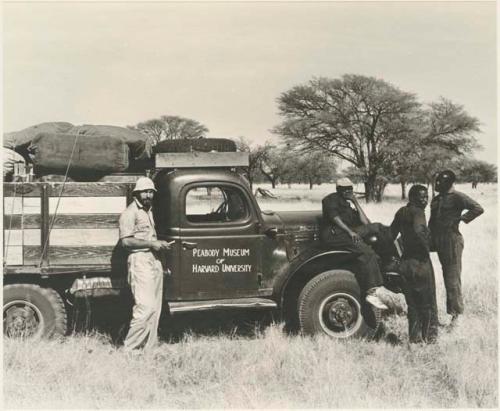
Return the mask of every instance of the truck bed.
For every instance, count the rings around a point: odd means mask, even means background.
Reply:
[[[3,222],[4,260],[7,267],[38,266],[42,267],[83,265],[90,266],[110,266],[113,250],[118,241],[118,219],[131,197],[132,183],[77,183],[73,182],[61,183],[28,183],[4,183],[4,218]]]

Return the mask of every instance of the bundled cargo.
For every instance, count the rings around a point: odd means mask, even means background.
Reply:
[[[64,174],[70,161],[69,175],[77,180],[95,178],[100,175],[125,171],[129,165],[129,147],[122,139],[113,137],[89,136],[82,137],[78,135],[45,133],[40,133],[33,139],[27,150],[32,161],[37,175],[56,174]]]
[[[149,137],[136,130],[117,126],[107,125],[83,125],[79,126],[75,126],[68,130],[66,134],[73,134],[82,135],[86,137],[94,137],[119,138],[128,145],[131,157],[130,161],[146,161],[151,159],[151,147],[149,143]]]
[[[3,146],[12,149],[16,149],[17,147],[29,144],[38,134],[43,132],[50,133],[65,133],[74,126],[70,123],[66,122],[45,122],[24,129],[19,131],[4,133],[3,138]]]

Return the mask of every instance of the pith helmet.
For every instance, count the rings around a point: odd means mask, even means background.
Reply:
[[[352,187],[353,185],[352,181],[348,178],[339,178],[341,179],[337,180],[336,185],[338,187]]]
[[[137,192],[149,190],[157,191],[155,188],[153,181],[150,178],[146,177],[140,177],[136,182],[133,192]]]

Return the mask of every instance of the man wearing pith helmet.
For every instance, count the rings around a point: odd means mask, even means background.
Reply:
[[[122,246],[129,252],[128,261],[128,279],[134,299],[133,312],[129,330],[124,342],[125,349],[129,351],[144,348],[149,348],[156,343],[158,326],[162,303],[163,281],[162,252],[170,248],[168,242],[157,239],[152,211],[152,201],[156,191],[153,181],[146,177],[141,177],[136,182],[133,192],[134,199],[121,215],[119,221],[119,234]]]
[[[375,307],[383,310],[397,306],[398,302],[395,295],[384,287],[382,274],[378,265],[377,256],[370,246],[366,244],[358,233],[360,228],[372,225],[360,205],[353,192],[353,183],[347,178],[340,178],[336,184],[336,193],[329,194],[322,201],[323,221],[320,233],[320,238],[325,245],[330,248],[338,248],[349,251],[357,256],[358,268],[356,276],[362,290],[366,295],[366,301]]]

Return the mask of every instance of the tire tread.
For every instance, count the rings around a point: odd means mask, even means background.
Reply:
[[[27,294],[30,292],[36,292],[43,296],[48,301],[54,312],[54,326],[47,337],[54,335],[65,335],[67,331],[67,320],[66,309],[62,297],[55,289],[42,287],[36,284],[10,284],[3,287],[4,296],[10,290],[23,290]],[[5,303],[5,296],[4,301]]]
[[[330,278],[334,275],[340,286],[339,290],[354,292],[359,297],[360,292],[359,287],[356,282],[356,289],[352,289],[354,274],[346,270],[330,270],[322,273],[314,277],[308,282],[299,295],[298,304],[298,313],[300,329],[306,334],[313,335],[316,331],[308,320],[308,306],[310,296],[326,279]],[[346,288],[345,289],[341,287],[342,285]]]

